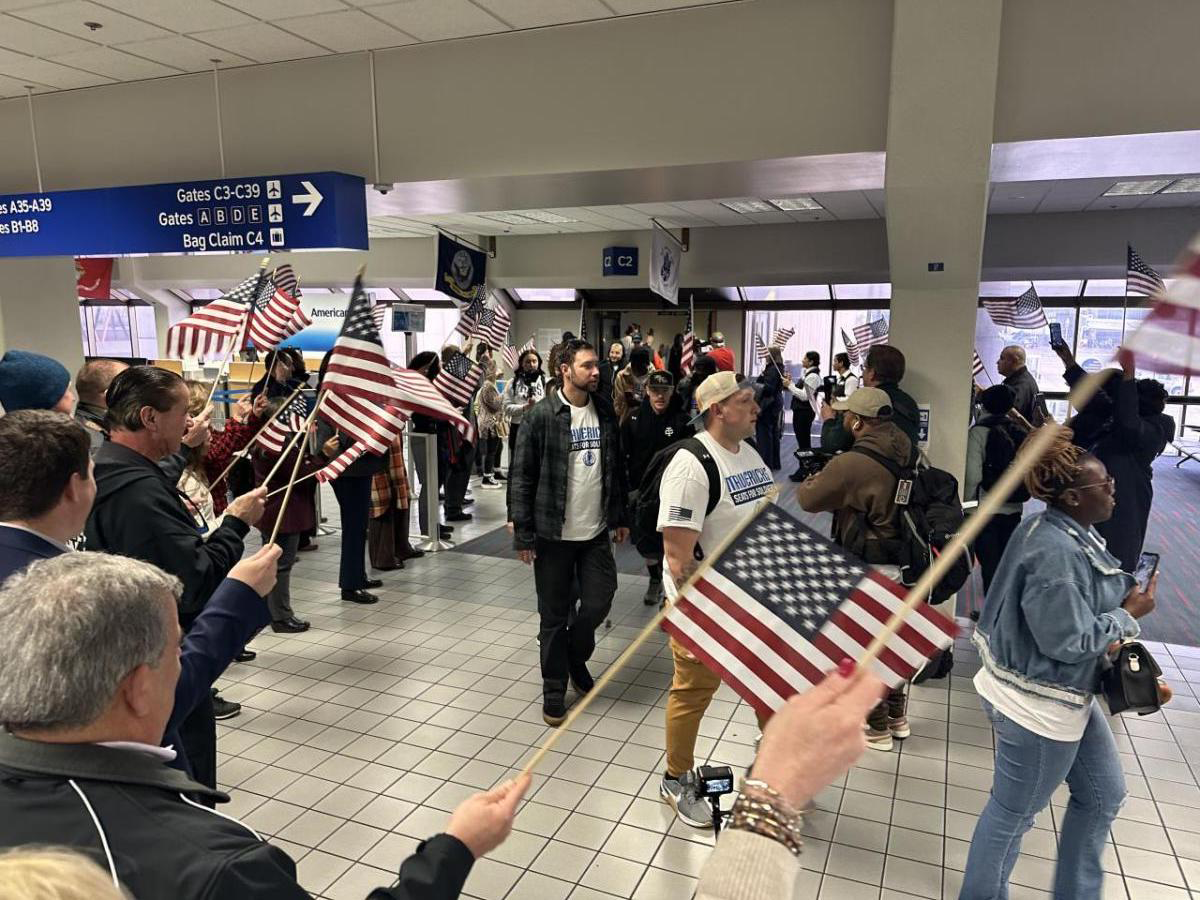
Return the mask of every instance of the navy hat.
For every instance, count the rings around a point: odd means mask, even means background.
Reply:
[[[61,363],[49,357],[37,353],[13,349],[6,352],[0,360],[0,404],[8,414],[23,409],[53,409],[63,397],[70,383],[70,373]]]

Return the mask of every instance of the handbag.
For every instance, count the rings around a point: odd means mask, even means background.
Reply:
[[[1158,688],[1158,679],[1161,674],[1161,669],[1143,644],[1136,641],[1129,641],[1121,644],[1114,657],[1104,654],[1105,664],[1100,677],[1100,688],[1113,715],[1132,710],[1139,715],[1147,715],[1158,711],[1161,707]]]

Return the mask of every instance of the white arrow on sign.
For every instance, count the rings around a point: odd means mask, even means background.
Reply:
[[[309,180],[302,180],[301,183],[307,193],[292,195],[291,200],[294,204],[308,204],[302,214],[306,217],[312,216],[324,198],[323,196]]]

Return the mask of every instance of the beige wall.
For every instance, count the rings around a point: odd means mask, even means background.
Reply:
[[[57,257],[32,259],[0,259],[0,351],[12,348],[34,351],[58,360],[73,374],[83,362],[83,353],[73,259]]]

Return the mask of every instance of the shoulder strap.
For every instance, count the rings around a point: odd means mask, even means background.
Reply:
[[[871,449],[853,445],[848,452],[855,452],[868,457],[872,459],[887,469],[892,476],[898,480],[901,478],[902,472],[901,467],[894,461]]]
[[[715,461],[708,449],[702,441],[695,437],[690,437],[680,441],[680,449],[685,448],[697,458],[703,467],[708,481],[709,493],[706,515],[712,512],[720,501],[721,485],[720,474]]]

